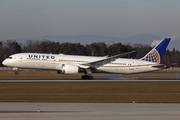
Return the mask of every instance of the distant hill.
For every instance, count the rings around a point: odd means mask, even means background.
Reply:
[[[86,44],[90,44],[94,42],[104,42],[108,45],[115,43],[121,42],[123,44],[132,44],[130,45],[137,44],[145,44],[149,45],[155,40],[161,40],[161,37],[156,35],[146,34],[139,34],[141,35],[137,35],[125,38],[117,37],[109,37],[98,35],[88,35],[70,36],[61,36],[49,35],[36,37],[22,38],[17,39],[16,38],[17,42],[22,43],[24,44],[26,40],[50,40],[62,43],[65,42],[77,43]],[[172,40],[170,44],[168,48],[168,49],[172,50],[174,47],[179,50],[180,50],[179,44],[180,46],[180,40]]]

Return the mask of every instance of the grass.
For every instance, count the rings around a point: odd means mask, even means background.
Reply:
[[[38,82],[26,83],[21,82],[19,83],[0,83],[0,101],[3,102],[130,102],[134,101],[139,102],[170,102],[179,103],[180,101],[180,82],[48,82],[44,83]]]
[[[170,82],[172,81],[162,82],[149,81],[143,82],[121,82],[123,81],[115,82],[109,82],[111,81],[103,82],[99,82],[91,80],[93,81],[69,82],[0,82],[0,102],[98,102],[122,102],[129,103],[134,101],[140,103],[180,103],[180,82]],[[14,75],[13,71],[0,71],[0,79],[79,79],[82,74],[72,75],[61,75],[57,74],[53,71],[50,71],[22,72],[18,75]],[[128,78],[136,78],[134,77],[143,78],[154,78],[158,79],[167,78],[176,78],[178,77],[173,75],[180,73],[168,72],[157,72],[153,73],[147,73],[135,75],[128,75]],[[94,74],[95,78],[100,77],[104,77],[115,76],[119,77],[119,75],[105,74]]]

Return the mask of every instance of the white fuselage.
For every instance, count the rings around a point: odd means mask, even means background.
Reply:
[[[38,69],[44,69],[55,70],[59,70],[59,67],[57,66],[61,66],[63,64],[75,65],[80,66],[83,64],[99,60],[100,60],[106,57],[102,57],[84,56],[73,55],[69,55],[53,54],[48,54],[36,53],[38,54],[32,53],[18,53],[20,54],[15,54],[4,60],[3,63],[6,67],[7,66],[18,68]],[[98,68],[97,67],[97,71],[102,72],[114,73],[121,74],[125,74],[138,73],[154,71],[163,69],[163,65],[162,64],[145,61],[140,60],[136,59],[130,59],[120,58],[108,64],[106,64]]]

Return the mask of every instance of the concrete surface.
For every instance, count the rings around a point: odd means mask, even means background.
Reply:
[[[1,102],[0,105],[0,120],[180,120],[180,104],[158,103],[11,103],[9,102],[5,103]]]

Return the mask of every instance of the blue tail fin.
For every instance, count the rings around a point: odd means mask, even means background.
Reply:
[[[146,61],[147,61],[160,63],[163,57],[167,47],[171,39],[172,38],[166,38],[163,40],[157,45],[147,54],[142,58],[140,59]]]

